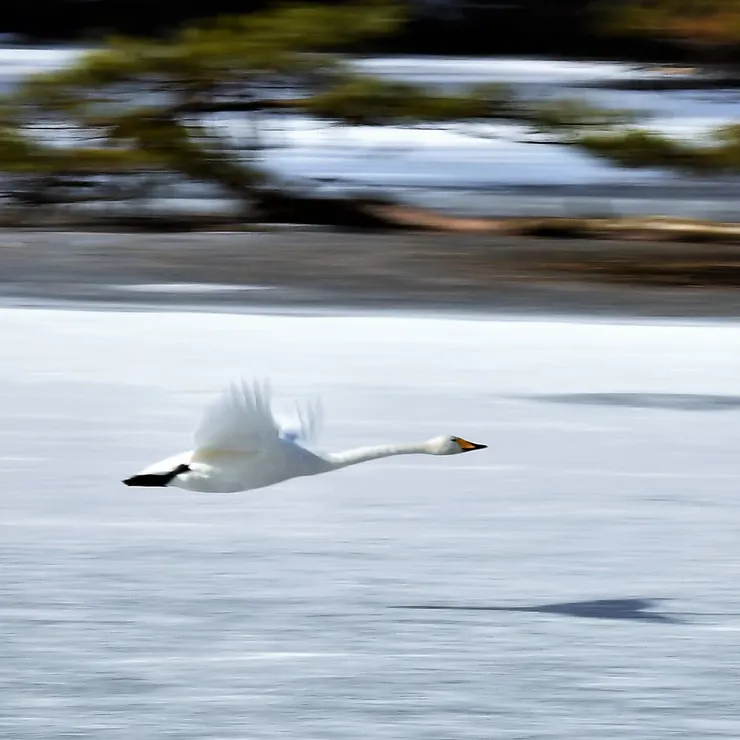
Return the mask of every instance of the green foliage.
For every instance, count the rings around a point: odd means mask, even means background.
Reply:
[[[156,166],[156,162],[144,152],[93,146],[66,148],[42,144],[11,126],[0,125],[0,172],[32,174],[43,176],[54,174],[110,173],[140,170]]]
[[[731,172],[740,172],[740,124],[733,124],[719,128],[715,133],[713,137],[714,142],[714,146],[709,148],[710,156],[710,164],[716,169]]]
[[[642,129],[631,129],[623,132],[594,134],[584,134],[579,139],[579,144],[588,151],[601,155],[620,165],[640,168],[644,167],[687,168],[697,169],[701,162],[700,153],[692,148]]]
[[[533,125],[541,131],[559,133],[567,136],[584,128],[606,128],[631,123],[636,119],[633,113],[595,107],[581,100],[569,99],[562,99],[534,107],[532,114]]]
[[[131,145],[133,150],[141,153],[152,162],[158,162],[162,167],[187,176],[195,180],[216,182],[237,192],[246,191],[262,180],[262,176],[258,169],[238,163],[196,124],[186,125],[164,115],[144,115],[138,112],[129,116],[121,116],[116,121],[116,125],[109,130],[109,140]]]
[[[11,127],[2,125],[0,129],[0,169],[6,172],[25,172],[31,170],[40,160],[37,147],[29,140]]]
[[[641,129],[628,129],[623,131],[598,134],[584,134],[579,138],[577,143],[588,151],[606,158],[619,165],[640,168],[656,167],[698,174],[704,174],[716,172],[740,173],[740,125],[736,124],[718,130],[710,142],[704,145],[681,142]]]
[[[423,122],[442,122],[466,119],[487,118],[506,105],[509,98],[505,88],[497,86],[475,89],[459,94],[439,95],[402,82],[388,81],[361,75],[348,75],[326,91],[316,94],[306,101],[304,109],[318,118],[354,125],[388,125]]]

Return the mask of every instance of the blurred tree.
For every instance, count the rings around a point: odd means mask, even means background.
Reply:
[[[631,37],[651,37],[679,46],[698,59],[704,61],[725,59],[732,56],[740,40],[740,0],[626,0],[607,0],[596,5],[602,28],[608,32]]]
[[[713,132],[706,143],[676,140],[641,128],[630,128],[597,133],[585,133],[580,135],[577,143],[587,151],[608,159],[618,165],[635,168],[659,168],[698,175],[721,174],[737,175],[740,171],[740,124],[730,124]]]
[[[42,184],[92,171],[120,174],[156,170],[214,184],[252,206],[274,196],[264,159],[266,127],[278,125],[287,131],[297,116],[310,116],[325,123],[378,126],[426,122],[435,123],[514,115],[514,107],[506,91],[496,86],[445,93],[363,74],[339,53],[345,46],[393,31],[403,20],[399,9],[385,0],[367,0],[361,3],[333,7],[310,4],[287,6],[250,15],[223,17],[185,28],[168,40],[114,38],[101,50],[88,53],[73,67],[30,77],[7,103],[0,117],[0,170],[22,174]]]
[[[32,76],[0,107],[0,172],[22,180],[27,202],[53,200],[61,185],[94,175],[104,175],[103,182],[131,183],[132,191],[140,195],[142,176],[157,173],[214,185],[268,219],[311,199],[289,195],[290,188],[276,182],[266,162],[265,150],[274,144],[273,128],[288,132],[293,123],[311,119],[323,125],[376,126],[410,125],[463,126],[476,135],[486,135],[478,124],[515,120],[547,140],[578,146],[627,166],[645,163],[701,169],[738,168],[738,134],[727,131],[711,152],[664,143],[654,136],[622,127],[631,117],[570,101],[538,104],[517,100],[505,86],[481,86],[444,92],[363,73],[342,51],[375,37],[394,32],[403,21],[403,13],[387,0],[366,0],[360,3],[325,6],[314,4],[292,5],[248,15],[223,17],[184,28],[168,39],[112,38],[103,49],[88,53],[67,69]]]

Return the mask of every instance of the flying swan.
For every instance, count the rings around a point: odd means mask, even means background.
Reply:
[[[208,407],[195,433],[195,449],[155,463],[122,482],[128,486],[162,487],[171,486],[199,492],[226,493],[246,491],[264,487],[293,478],[324,473],[372,460],[407,454],[452,455],[488,447],[454,436],[440,436],[418,443],[364,447],[337,453],[320,454],[304,447],[302,442],[315,439],[320,411],[316,405],[297,410],[297,418],[292,426],[281,424],[272,411],[268,385],[239,383],[232,385]]]

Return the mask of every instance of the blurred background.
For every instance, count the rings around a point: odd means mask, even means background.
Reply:
[[[302,6],[227,3],[211,5],[65,0],[38,7],[15,6],[4,14],[0,74],[6,96],[0,132],[0,169],[6,173],[2,217],[8,225],[22,223],[27,203],[34,207],[34,219],[142,219],[179,214],[184,220],[345,223],[400,220],[364,210],[363,198],[417,206],[452,215],[483,217],[668,217],[734,222],[740,142],[736,120],[738,5],[722,0],[686,3],[676,0],[649,2],[513,2],[307,3]]]
[[[33,1],[8,5],[0,15],[0,695],[0,737],[12,740],[254,740],[284,738],[307,740],[654,740],[740,737],[735,688],[739,629],[737,440],[740,433],[740,317],[738,58],[740,3],[732,0],[311,2],[301,4],[116,0]],[[326,416],[319,451],[461,434],[489,448],[453,458],[399,457],[238,495],[206,495],[170,488],[127,488],[120,482],[154,461],[189,448],[202,409],[227,382],[238,378],[269,377],[279,412],[320,396]]]

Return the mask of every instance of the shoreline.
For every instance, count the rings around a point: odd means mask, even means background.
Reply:
[[[564,316],[681,319],[740,319],[740,246],[732,245],[577,239],[547,239],[485,234],[391,233],[288,229],[263,232],[112,233],[0,230],[0,302],[6,305],[54,304],[164,309],[270,312],[389,311],[512,316]]]

